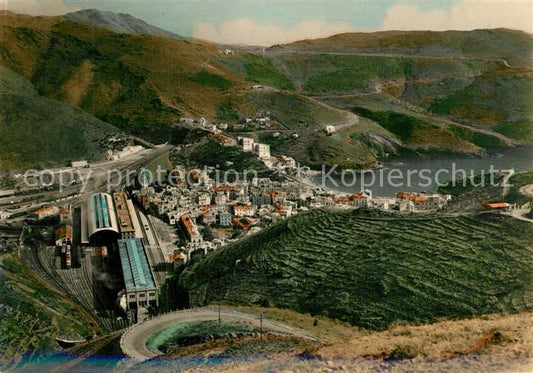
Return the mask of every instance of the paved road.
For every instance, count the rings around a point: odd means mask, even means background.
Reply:
[[[131,327],[123,334],[120,343],[123,352],[130,357],[138,361],[143,361],[159,355],[158,353],[150,350],[146,347],[146,340],[154,331],[161,330],[181,322],[192,322],[199,321],[218,320],[218,307],[214,306],[178,311],[162,315]],[[317,340],[316,337],[296,328],[269,320],[263,319],[263,330],[278,333],[292,335],[301,338],[313,340]],[[258,327],[260,323],[259,316],[245,313],[226,307],[221,307],[220,313],[222,321],[241,322],[249,323]]]

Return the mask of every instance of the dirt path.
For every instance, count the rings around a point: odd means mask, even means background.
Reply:
[[[529,185],[522,186],[519,190],[520,193],[526,196],[531,197],[533,198],[533,184],[529,184]]]
[[[283,62],[278,58],[279,56],[295,54],[320,55],[326,54],[331,55],[343,55],[369,57],[404,58],[418,58],[442,60],[481,61],[488,61],[499,62],[509,69],[513,67],[504,59],[494,58],[447,56],[416,55],[388,53],[372,53],[350,52],[304,51],[277,51],[268,51],[269,58],[288,75],[293,82],[298,83],[298,91],[301,91],[300,84],[290,72]],[[444,117],[431,114],[423,109],[417,110],[412,104],[404,102],[395,98],[396,102],[393,103],[412,111],[416,112],[430,120],[437,120],[447,124],[463,128],[479,133],[495,137],[499,139],[504,145],[509,146],[519,145],[520,142],[513,140],[502,134],[486,129],[458,123],[449,118]],[[341,129],[357,122],[357,117],[348,111],[338,109],[324,103],[320,99],[337,97],[331,94],[330,95],[316,96],[303,95],[313,101],[331,109],[339,110],[347,114],[352,114],[353,117],[348,116],[346,123],[334,124],[337,130]],[[373,86],[373,91],[352,95],[340,94],[338,97],[365,96],[378,94],[382,94],[382,83],[378,83]],[[404,84],[410,82],[417,82],[423,79],[415,79],[403,81]],[[472,79],[481,74],[473,74],[464,78]],[[350,124],[349,121],[353,121],[354,116],[356,121]],[[392,101],[394,98],[388,97]]]
[[[178,323],[184,323],[201,321],[218,320],[219,314],[218,307],[210,306],[207,307],[178,311],[162,315],[131,327],[123,334],[120,343],[123,352],[136,361],[144,361],[159,355],[158,353],[150,350],[146,347],[146,339],[155,331],[162,330]],[[316,337],[305,332],[283,324],[267,319],[262,319],[263,330],[290,335],[311,340],[317,340]],[[258,316],[234,310],[223,306],[220,310],[220,316],[223,322],[244,322],[259,327],[260,321]]]
[[[398,53],[370,53],[350,51],[346,52],[322,51],[315,51],[292,49],[294,50],[270,50],[266,53],[271,57],[282,55],[343,55],[350,56],[373,57],[396,58],[430,59],[439,60],[449,60],[472,61],[476,61],[497,62],[502,63],[505,67],[510,68],[514,67],[506,60],[501,58],[478,57],[456,56],[447,56],[425,55]]]

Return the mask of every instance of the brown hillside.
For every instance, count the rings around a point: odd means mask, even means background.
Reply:
[[[213,117],[220,104],[245,84],[244,80],[212,61],[219,53],[215,45],[204,42],[192,42],[176,40],[156,36],[117,34],[105,29],[77,23],[58,17],[32,17],[8,13],[1,21],[0,63],[31,80],[41,94],[73,104],[111,123],[123,128],[155,122],[173,122],[181,115],[204,116]]]

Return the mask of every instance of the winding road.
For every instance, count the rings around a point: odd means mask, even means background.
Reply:
[[[126,332],[121,336],[120,345],[124,353],[136,361],[145,361],[161,354],[150,350],[146,346],[146,341],[149,336],[156,331],[162,330],[178,323],[185,323],[203,321],[218,320],[219,314],[219,308],[215,306],[206,307],[177,311],[161,315],[139,324],[134,325],[126,330]],[[278,333],[290,335],[297,337],[315,341],[316,337],[296,328],[267,319],[262,319],[263,330]],[[225,322],[229,321],[234,322],[247,323],[259,327],[260,323],[259,316],[242,312],[226,307],[220,307],[220,314],[221,320]]]

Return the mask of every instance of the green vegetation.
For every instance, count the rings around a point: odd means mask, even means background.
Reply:
[[[49,47],[38,59],[32,81],[41,95],[57,95],[60,91],[61,85],[65,83],[72,74],[76,68],[80,67],[83,61],[91,56],[93,51],[93,46],[89,43],[67,34],[55,30],[51,35]]]
[[[130,130],[137,135],[142,135],[145,127],[155,122],[169,122],[179,117],[181,111],[163,102],[157,90],[153,86],[143,86],[149,79],[150,71],[145,67],[127,60],[122,56],[138,53],[138,44],[133,42],[130,36],[101,31],[97,33],[90,32],[91,27],[64,21],[53,26],[48,36],[51,41],[42,47],[42,53],[34,57],[36,61],[35,66],[30,78],[40,94],[75,105],[122,129]],[[203,75],[195,76],[201,84]],[[89,40],[86,35],[93,35]],[[27,61],[19,61],[21,65]]]
[[[368,88],[372,79],[387,79],[404,77],[404,61],[400,58],[361,57],[357,56],[331,55],[323,55],[313,59],[311,69],[316,69],[318,65],[321,71],[313,75],[306,81],[303,87],[305,91],[314,93],[319,92],[339,92],[350,91],[357,89]],[[301,68],[305,69],[307,65],[304,60]],[[295,61],[291,60],[291,66],[295,67]]]
[[[80,108],[113,125],[148,139],[152,131],[149,126],[176,122],[183,115],[200,115],[213,118],[217,108],[229,88],[244,82],[231,74],[218,73],[220,66],[213,66],[217,73],[210,71],[199,71],[198,61],[207,60],[218,53],[212,45],[202,45],[155,36],[120,34],[101,28],[57,18],[41,19],[34,22],[33,18],[9,14],[2,25],[1,61],[3,65],[32,81],[40,93],[50,98],[61,100]]]
[[[459,137],[480,147],[484,148],[491,147],[495,147],[502,146],[502,142],[496,137],[486,134],[478,132],[468,128],[464,127],[455,126],[451,125],[452,126],[448,126],[449,130],[450,130]]]
[[[218,167],[218,169],[223,171],[231,169],[240,172],[248,170],[265,171],[267,170],[266,166],[252,154],[248,152],[245,152],[236,147],[222,145],[218,142],[214,140],[208,139],[197,146],[188,154],[184,155],[185,159],[184,160],[188,159],[195,164],[199,166],[205,166]]]
[[[163,123],[153,123],[148,126],[138,126],[131,130],[132,133],[155,144],[160,144],[168,142],[169,144],[176,145],[196,142],[206,136],[208,132],[200,128],[191,128],[177,124]]]
[[[0,66],[0,84],[3,88],[0,101],[0,152],[2,156],[0,160],[0,171],[22,169],[30,167],[46,167],[52,165],[65,164],[70,160],[86,159],[91,160],[100,160],[104,158],[106,149],[105,137],[117,131],[113,127],[87,114],[64,103],[37,95],[30,83],[25,79]]]
[[[515,135],[520,139],[524,139],[521,134],[530,135],[530,131],[524,131],[524,121],[530,123],[533,116],[529,105],[533,100],[533,80],[529,77],[520,75],[520,71],[503,72],[497,71],[487,71],[486,74],[475,78],[469,86],[449,92],[443,97],[437,97],[428,109],[434,113],[453,116],[465,121],[487,125],[494,125],[502,123],[506,123],[512,128],[504,129],[504,125],[499,125],[499,129]],[[518,126],[517,131],[512,127]]]
[[[0,259],[0,306],[2,310],[0,317],[0,367],[6,368],[23,353],[27,353],[29,358],[51,351],[59,347],[55,341],[56,336],[70,336],[76,338],[92,338],[94,331],[79,311],[72,304],[44,286],[34,276],[15,256],[4,254]]]
[[[341,131],[329,136],[324,133],[315,134],[311,143],[308,149],[309,153],[309,164],[311,168],[321,169],[322,164],[334,165],[338,165],[339,169],[368,169],[377,166],[377,160],[373,154],[373,150],[361,141],[353,141],[347,131]]]
[[[200,321],[177,324],[173,327],[168,329],[157,331],[148,337],[146,344],[152,350],[156,349],[164,353],[175,348],[202,343],[223,338],[239,337],[251,334],[260,330],[250,325],[224,322],[219,325],[217,321]]]
[[[271,149],[271,150],[275,150],[284,144],[287,140],[286,136],[280,135],[277,137],[272,136],[272,134],[268,133],[270,134],[260,134],[258,137],[259,141],[262,143],[270,145]]]
[[[530,120],[524,120],[516,121],[509,123],[501,123],[496,125],[491,128],[494,131],[502,134],[510,138],[519,140],[523,140],[533,142],[533,120],[529,119]]]
[[[221,90],[227,90],[232,87],[233,84],[228,80],[221,76],[216,74],[209,73],[205,71],[202,71],[188,78],[188,79],[193,82],[214,88]]]
[[[414,133],[417,128],[427,127],[426,123],[420,120],[410,116],[390,111],[386,112],[375,112],[363,108],[357,107],[352,110],[357,114],[374,121],[395,135],[403,141],[408,142],[414,138]]]
[[[218,108],[215,117],[217,120],[226,121],[235,121],[239,120],[239,115],[237,111],[235,109],[230,101],[224,101]]]
[[[524,172],[518,173],[512,176],[509,180],[510,186],[505,197],[505,201],[512,203],[516,203],[520,206],[529,202],[533,205],[533,198],[520,193],[520,188],[529,184],[533,184],[533,172],[531,171],[529,172]]]
[[[237,75],[251,82],[280,89],[294,91],[294,86],[291,80],[274,65],[269,59],[253,53],[240,53],[234,56],[227,56],[215,58],[214,61],[218,64],[222,65]]]
[[[375,111],[360,107],[357,107],[352,110],[358,114],[374,121],[403,141],[410,148],[426,152],[430,149],[434,151],[448,152],[479,153],[483,151],[482,146],[494,146],[501,145],[500,141],[495,137],[478,133],[471,130],[455,126],[444,125],[436,120],[434,123],[421,119],[417,116],[391,111]]]
[[[294,90],[294,86],[290,79],[276,68],[271,61],[261,56],[249,53],[245,53],[238,56],[244,59],[244,68],[246,72],[246,79],[256,83],[285,90]]]
[[[226,247],[187,268],[180,277],[180,281],[191,294],[192,305],[199,305],[222,299],[229,302],[278,306],[339,319],[364,328],[384,328],[393,322],[402,320],[417,323],[431,322],[441,317],[462,317],[494,312],[515,311],[532,308],[531,269],[533,233],[528,223],[497,215],[401,215],[362,210],[335,212],[315,211],[285,220],[239,242]]]
[[[303,96],[291,93],[283,92],[257,92],[246,96],[249,100],[260,108],[269,111],[273,119],[290,129],[304,129],[316,127],[320,124],[328,124],[338,122],[344,120],[344,115],[336,110],[321,105]]]

